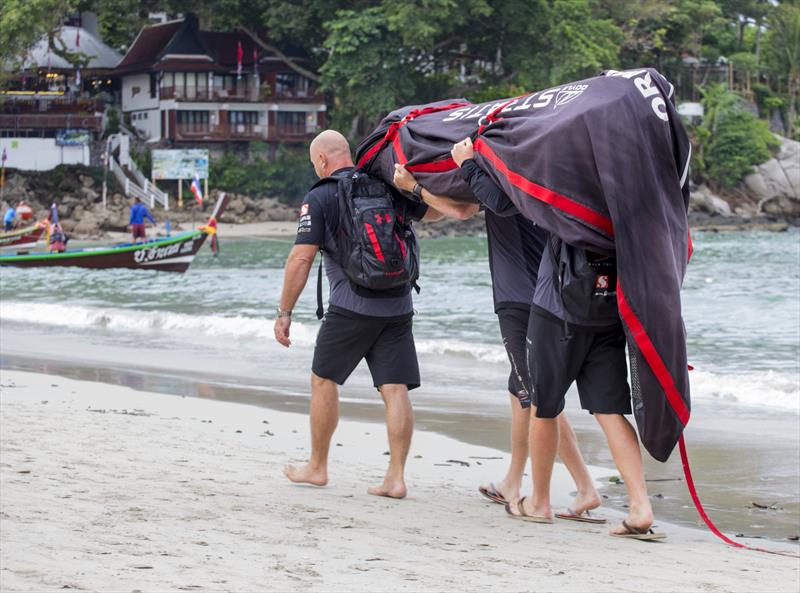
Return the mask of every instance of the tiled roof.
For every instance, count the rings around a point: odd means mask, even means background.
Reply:
[[[149,69],[178,30],[183,25],[183,21],[171,21],[165,23],[144,27],[136,38],[117,68],[118,73]]]

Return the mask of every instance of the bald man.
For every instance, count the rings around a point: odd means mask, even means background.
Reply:
[[[366,359],[375,386],[379,391],[385,404],[390,454],[389,466],[382,483],[368,489],[369,494],[400,499],[406,496],[404,469],[413,430],[413,412],[407,391],[420,385],[419,369],[412,331],[413,306],[410,285],[390,290],[372,291],[353,285],[338,262],[336,235],[338,231],[339,209],[336,182],[317,183],[305,197],[302,204],[295,243],[285,265],[283,287],[274,328],[276,341],[289,348],[292,310],[306,283],[317,252],[321,250],[330,287],[329,306],[317,338],[312,362],[310,418],[311,422],[311,453],[309,461],[301,466],[287,466],[283,473],[293,482],[324,486],[328,481],[328,456],[331,439],[338,423],[338,387],[344,383],[362,359]],[[311,142],[309,153],[316,175],[320,178],[345,176],[354,169],[349,143],[341,134],[333,130],[325,130]],[[435,220],[442,217],[438,212],[421,203],[408,201],[391,187],[396,213],[410,220]]]

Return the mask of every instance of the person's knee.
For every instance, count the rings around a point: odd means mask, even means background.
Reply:
[[[337,385],[333,380],[321,377],[312,372],[311,377],[311,382],[312,392],[317,393],[323,393],[331,392],[336,393],[337,389]]]
[[[403,384],[384,384],[379,387],[380,393],[386,398],[408,397],[408,389],[407,385]]]

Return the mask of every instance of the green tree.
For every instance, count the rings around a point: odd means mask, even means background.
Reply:
[[[3,66],[0,72],[0,80],[16,71],[31,49],[43,36],[52,32],[58,25],[61,20],[72,8],[72,3],[68,0],[4,0],[0,5],[0,62]]]
[[[787,103],[788,135],[793,138],[797,130],[797,112],[798,90],[800,86],[800,0],[786,0],[772,10],[768,18],[769,30],[766,42],[768,50],[768,60],[775,75],[786,84],[788,99]]]

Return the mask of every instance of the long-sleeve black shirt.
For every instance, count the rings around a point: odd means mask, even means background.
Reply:
[[[529,309],[535,289],[539,265],[547,236],[545,232],[528,219],[522,216],[502,189],[470,158],[462,163],[461,170],[462,176],[486,210],[486,225],[490,267],[492,281],[495,311],[508,307]]]

